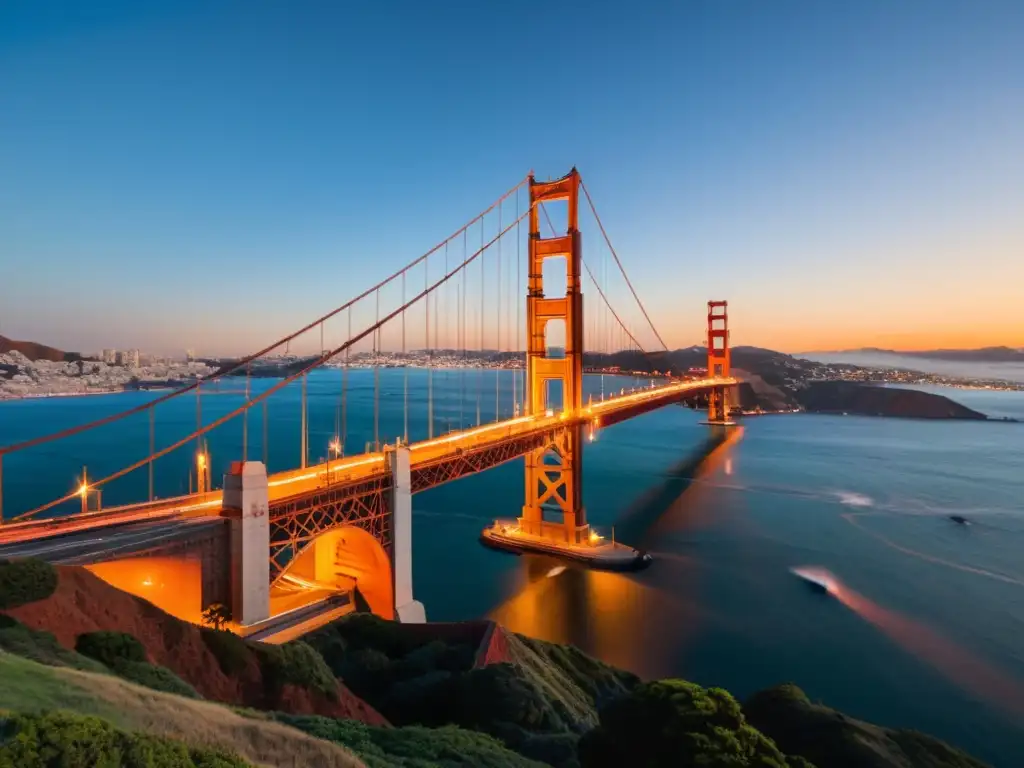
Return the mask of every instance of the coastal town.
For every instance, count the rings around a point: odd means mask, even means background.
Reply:
[[[0,353],[0,400],[39,397],[71,396],[178,387],[210,376],[234,360],[214,358],[199,359],[190,350],[183,358],[175,359],[145,355],[136,350],[119,351],[106,349],[92,357],[60,361],[44,359],[32,360],[17,350]],[[797,387],[813,381],[834,381],[1012,391],[1024,391],[1024,383],[1000,380],[957,377],[906,370],[817,363],[771,352],[775,377],[784,388]],[[446,369],[470,368],[520,369],[524,366],[522,353],[436,349],[399,352],[361,352],[329,362],[328,367],[371,368],[395,368],[408,367]],[[615,355],[588,355],[585,372],[632,376],[662,376],[667,372],[650,369],[635,370]],[[268,357],[251,369],[253,374],[265,377],[284,376],[300,367],[307,358],[291,355]],[[694,377],[705,374],[702,368],[677,366],[677,375]]]
[[[178,387],[214,373],[215,368],[202,361],[152,359],[142,362],[137,352],[109,362],[102,360],[55,361],[43,359],[31,360],[17,350],[0,354],[0,400],[9,399],[100,394],[147,389]]]

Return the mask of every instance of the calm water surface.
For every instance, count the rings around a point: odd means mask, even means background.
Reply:
[[[518,461],[415,497],[415,591],[435,621],[492,615],[519,632],[576,644],[600,658],[649,677],[682,676],[744,695],[764,686],[793,680],[812,696],[856,716],[936,734],[1001,767],[1024,763],[1024,426],[801,415],[750,418],[696,468],[692,457],[704,454],[709,433],[696,412],[674,406],[602,431],[586,451],[584,501],[593,524],[654,553],[655,563],[641,574],[619,575],[556,568],[556,561],[491,552],[477,543],[480,530],[492,517],[517,515],[522,503],[522,464]],[[45,448],[5,461],[5,503],[9,513],[71,488],[83,462],[94,476],[146,454],[149,422],[143,416],[54,450]],[[120,409],[153,396],[142,394],[0,403],[0,442],[11,442]],[[433,377],[435,411],[441,424],[475,423],[477,386],[482,420],[493,418],[497,380],[499,413],[512,414],[512,374],[447,372]],[[271,401],[268,423],[270,469],[296,464],[299,422],[297,389]],[[328,371],[310,378],[311,451],[316,459],[335,431],[341,373]],[[348,442],[354,452],[373,437],[372,373],[363,370],[350,376]],[[382,371],[381,437],[402,434],[405,373]],[[1024,417],[1024,393],[954,392],[950,396],[987,413]],[[158,410],[157,444],[165,445],[196,426],[195,401]],[[788,570],[800,566],[823,566],[843,585],[836,599],[813,593]],[[190,457],[171,456],[158,465],[158,496],[185,491]],[[425,433],[426,372],[410,373],[411,437]],[[241,452],[241,425],[209,440],[218,471]],[[110,504],[146,493],[145,471],[111,486],[104,499]],[[206,422],[238,405],[237,394],[203,397],[201,419]],[[262,457],[262,422],[257,413],[249,424],[249,456]],[[635,383],[606,379],[605,391]],[[973,525],[959,526],[948,518],[963,514]],[[590,378],[587,390],[600,392],[601,380]]]

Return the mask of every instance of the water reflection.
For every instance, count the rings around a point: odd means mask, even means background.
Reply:
[[[576,645],[607,662],[647,677],[659,677],[677,665],[680,650],[696,635],[706,617],[699,600],[700,564],[695,558],[658,549],[666,537],[678,538],[689,530],[706,525],[713,510],[709,497],[713,490],[693,481],[715,474],[734,461],[733,448],[742,437],[742,428],[713,434],[689,456],[672,468],[656,487],[639,497],[616,521],[617,538],[656,552],[651,568],[639,573],[614,573],[578,568],[544,556],[524,555],[505,589],[511,596],[490,612],[489,616],[517,632],[552,641]]]

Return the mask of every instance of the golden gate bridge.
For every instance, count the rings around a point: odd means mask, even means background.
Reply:
[[[422,255],[352,299],[254,353],[222,366],[212,375],[128,409],[53,433],[0,447],[0,557],[40,551],[54,560],[60,548],[76,548],[75,535],[162,521],[220,520],[223,531],[209,560],[228,567],[222,584],[196,600],[205,605],[213,596],[230,605],[238,627],[259,627],[274,617],[273,593],[288,584],[358,584],[374,612],[407,620],[422,620],[422,607],[413,600],[411,578],[411,495],[525,457],[524,503],[514,529],[521,535],[568,551],[604,546],[588,524],[582,490],[583,447],[599,429],[694,396],[708,399],[708,424],[729,425],[731,378],[726,301],[708,301],[707,326],[708,371],[703,379],[672,375],[666,344],[629,278],[576,168],[560,179],[538,182],[531,173],[463,226]],[[15,456],[42,449],[52,453],[78,438],[132,418],[148,422],[148,444],[140,458],[102,476],[81,478],[69,492],[13,513],[3,505],[4,467]],[[410,388],[409,366],[402,373],[402,434],[382,435],[380,369],[390,347],[405,361],[419,341],[426,372],[426,411],[421,425],[409,400],[422,395]],[[293,383],[300,388],[299,466],[268,474],[267,401]],[[307,381],[310,373],[328,366],[341,368],[334,429],[324,460],[310,462]],[[648,357],[660,383],[584,397],[584,370],[609,370],[609,360]],[[373,439],[362,453],[349,452],[350,374],[357,364],[373,368]],[[459,361],[459,425],[442,433],[435,403],[436,360]],[[196,428],[158,448],[156,410],[164,404],[195,398]],[[155,496],[157,470],[169,455],[190,453],[194,480],[188,493],[166,499]],[[221,489],[214,488],[207,436],[230,425],[241,429],[241,455],[232,458]],[[262,389],[253,386],[255,370],[312,338],[318,352],[292,361],[278,381]],[[204,422],[201,396],[221,391],[221,382],[245,377],[239,406]],[[147,476],[148,497],[104,507],[101,494],[124,478]],[[583,256],[580,214],[582,200],[596,224],[603,261],[596,270]],[[610,299],[608,273],[614,265],[642,319],[632,325]],[[495,375],[493,421],[486,421],[491,395],[475,362],[489,358],[510,369],[511,391]],[[262,461],[249,459],[251,414],[262,415]],[[79,558],[97,562],[123,557],[102,545]],[[558,232],[548,207],[564,203],[565,227]],[[597,294],[593,309],[584,314],[584,283]],[[163,546],[151,543],[129,555],[142,559]],[[564,275],[550,268],[565,263]],[[542,238],[541,217],[550,235]]]

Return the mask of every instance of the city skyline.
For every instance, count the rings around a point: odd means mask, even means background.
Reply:
[[[506,17],[496,8],[429,8],[397,3],[345,11],[323,4],[296,11],[269,5],[234,8],[194,2],[148,5],[108,1],[59,15],[24,3],[0,10],[0,60],[8,73],[1,88],[8,108],[0,118],[0,160],[7,182],[0,191],[0,322],[4,335],[73,351],[138,348],[154,354],[237,355],[252,351],[335,306],[420,254],[533,169],[543,179],[579,167],[600,208],[612,240],[670,347],[688,347],[702,339],[704,301],[728,298],[735,343],[792,352],[869,347],[907,349],[1024,345],[1024,317],[1015,308],[1024,279],[1024,149],[1019,128],[1024,124],[1024,8],[1012,3],[834,7],[795,2],[788,13],[752,4],[654,4],[622,13],[612,4],[594,3],[584,15],[563,7]],[[601,260],[598,238],[584,232],[585,257]],[[535,70],[555,50],[570,63]]]

